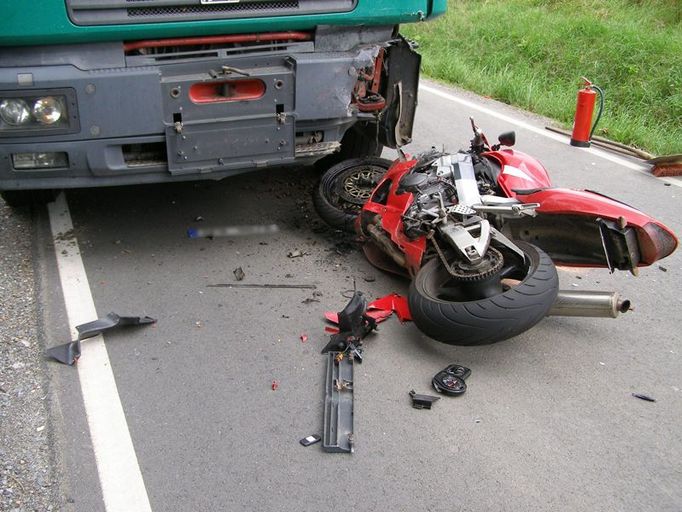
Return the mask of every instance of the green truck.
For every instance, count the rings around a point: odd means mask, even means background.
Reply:
[[[17,205],[42,198],[57,189],[223,178],[234,174],[264,167],[310,164],[318,160],[379,154],[383,146],[398,147],[410,140],[416,102],[419,56],[397,30],[400,23],[422,22],[445,12],[446,0],[50,0],[30,2],[0,0],[0,192],[8,204]]]

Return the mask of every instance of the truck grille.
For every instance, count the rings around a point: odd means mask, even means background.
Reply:
[[[217,19],[237,19],[241,18],[345,12],[353,10],[358,0],[290,0],[278,1],[256,0],[244,0],[234,3],[224,3],[219,0],[208,1],[194,0],[112,0],[105,2],[93,2],[89,0],[66,0],[70,18],[77,25],[96,25],[208,20]]]
[[[127,8],[128,17],[158,17],[171,16],[175,17],[196,14],[242,12],[252,13],[265,10],[270,11],[283,11],[290,10],[295,11],[299,6],[299,1],[287,1],[283,2],[266,2],[255,4],[216,4],[175,7],[139,7]],[[138,0],[127,0],[133,2]]]

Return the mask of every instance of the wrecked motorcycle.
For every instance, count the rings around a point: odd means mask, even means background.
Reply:
[[[555,265],[608,268],[633,272],[673,253],[679,242],[667,226],[636,209],[592,191],[553,188],[545,168],[535,158],[510,148],[516,143],[513,131],[500,135],[498,144],[491,145],[472,119],[473,138],[469,150],[451,154],[434,150],[413,158],[403,157],[392,163],[378,158],[342,162],[326,171],[314,193],[314,203],[322,218],[338,229],[352,226],[362,236],[364,253],[375,266],[408,275],[412,280],[408,297],[411,316],[418,328],[430,337],[449,344],[474,345],[497,342],[521,334],[549,314],[614,317],[630,308],[630,302],[613,293],[560,291]]]

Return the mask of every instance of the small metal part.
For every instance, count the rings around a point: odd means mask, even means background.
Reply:
[[[245,71],[238,68],[233,67],[224,65],[221,69],[222,74],[226,75],[233,74],[238,74],[247,77],[251,77],[250,73]]]
[[[645,401],[652,402],[656,402],[656,399],[653,398],[647,395],[636,393],[632,393],[632,396]]]
[[[541,205],[538,203],[527,203],[525,204],[491,205],[474,205],[471,207],[475,212],[480,213],[492,214],[507,218],[515,218],[525,216],[535,217],[537,214],[536,209]]]
[[[413,389],[409,393],[412,399],[412,407],[418,409],[431,409],[432,404],[436,401],[440,399],[440,397],[428,395],[421,394],[417,394]]]
[[[327,363],[325,393],[323,449],[328,452],[341,452],[352,453],[354,448],[353,427],[353,369],[354,365],[352,357],[344,357],[343,353],[331,351],[327,353]]]

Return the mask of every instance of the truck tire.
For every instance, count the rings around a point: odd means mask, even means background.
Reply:
[[[443,295],[451,278],[440,259],[436,257],[425,264],[419,271],[410,286],[408,300],[413,321],[420,330],[433,339],[452,345],[481,345],[495,343],[515,336],[529,329],[546,316],[556,300],[559,284],[556,269],[551,259],[539,248],[527,243],[515,241],[516,245],[525,253],[528,264],[519,265],[516,277],[517,285],[502,287],[502,293],[474,300],[454,301]]]
[[[389,160],[375,157],[346,160],[332,167],[323,174],[313,190],[313,204],[319,216],[332,227],[349,232],[354,232],[354,223],[363,205],[370,196],[377,184],[392,164]]]
[[[327,169],[345,160],[357,158],[374,157],[380,157],[384,146],[377,141],[377,127],[375,123],[357,123],[347,130],[341,140],[341,146],[340,150],[315,162],[315,168],[323,172]]]

